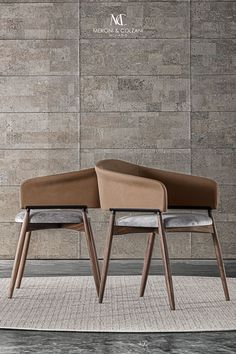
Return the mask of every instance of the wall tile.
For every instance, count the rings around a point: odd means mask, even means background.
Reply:
[[[77,41],[73,40],[6,40],[0,40],[0,75],[72,75],[76,75],[78,72],[78,56]]]
[[[189,44],[189,40],[184,40],[180,39],[176,40],[172,39],[161,40],[143,39],[136,40],[116,39],[103,39],[97,40],[91,39],[89,40],[81,40],[80,44],[81,56],[81,74],[84,75],[184,75],[188,75],[190,69]]]
[[[104,148],[108,149],[117,148],[127,148],[131,149],[138,148],[189,148],[190,144],[190,118],[188,112],[166,112],[144,113],[120,113],[85,113],[81,114],[81,147],[86,148],[99,149]]]
[[[43,149],[45,150],[0,150],[0,164],[1,168],[0,175],[0,185],[17,185],[25,179],[40,176],[76,170],[79,168],[78,163],[77,149],[61,149],[55,150],[51,149],[49,150]]]
[[[80,252],[80,238],[79,233],[69,230],[50,230],[36,231],[32,233],[32,237],[29,249],[29,258],[56,259],[75,259],[79,258]]]
[[[193,76],[192,81],[192,107],[193,111],[236,111],[236,75],[219,75],[217,76]]]
[[[191,40],[191,56],[192,74],[236,74],[236,64],[235,60],[236,52],[236,39],[200,39],[196,40]]]
[[[2,186],[1,184],[0,189],[0,227],[2,226],[2,222],[6,223],[7,222],[14,222],[16,213],[19,211],[20,205],[20,193],[19,195],[20,190],[18,186]]]
[[[235,38],[236,36],[235,24],[236,2],[220,2],[216,1],[208,2],[202,1],[192,2],[191,8],[192,10],[192,34],[193,38]]]
[[[234,185],[220,185],[218,186],[219,192],[219,205],[217,209],[214,214],[215,214],[215,219],[221,221],[232,221],[236,222],[236,186]]]
[[[73,3],[76,1],[74,0],[1,0],[1,3],[17,3],[15,2],[20,3]],[[80,1],[82,0],[78,0]]]
[[[100,160],[105,159],[109,159],[113,158],[126,160],[134,163],[141,164],[155,168],[166,169],[176,171],[180,171],[188,173],[190,172],[191,164],[190,149],[125,149],[81,149],[81,168],[91,167]]]
[[[153,77],[141,76],[137,77],[121,76],[117,77],[113,76],[107,77],[95,77],[90,76],[81,78],[81,109],[83,112],[100,111],[100,112],[107,111],[189,111],[190,108],[189,89],[190,80],[176,77]]]
[[[72,231],[66,230],[44,230],[42,231],[36,231],[32,232],[31,240],[29,249],[28,258],[39,259],[78,259],[80,252],[80,237],[78,233]],[[16,248],[20,230],[20,224],[12,223],[1,223],[0,244],[1,255],[1,259],[14,259]]]
[[[234,235],[236,224],[232,222],[217,222],[217,228],[219,237],[222,248],[223,258],[236,258],[236,239]],[[215,259],[214,246],[213,247],[212,237],[208,234],[192,234],[192,258],[211,258]]]
[[[33,3],[29,4],[25,3],[18,3],[6,4],[0,3],[0,39],[76,39],[78,35],[78,4],[76,3]]]
[[[1,223],[0,228],[1,226],[0,239],[1,260],[4,259],[14,259],[20,230],[20,226],[15,223]]]
[[[188,31],[190,22],[189,3],[185,1],[181,2],[164,2],[150,2],[138,3],[129,2],[126,4],[121,2],[111,3],[95,4],[97,3],[81,3],[81,34],[82,38],[110,38],[114,37],[137,38],[189,38],[189,31]],[[125,21],[126,26],[110,25],[111,19],[111,14],[117,15],[118,14],[126,14]],[[143,30],[141,32],[131,32],[133,29]],[[105,27],[109,33],[105,33],[102,31]],[[114,34],[109,31],[114,29]],[[98,32],[93,31],[98,29]],[[118,35],[116,30],[120,33]]]
[[[2,137],[0,143],[0,149],[21,149],[66,148],[77,148],[78,144],[78,127],[79,117],[77,113],[0,113],[0,129],[2,133]]]
[[[204,176],[211,178],[217,181],[218,183],[223,184],[236,185],[236,155],[234,149],[197,149],[193,148],[192,151],[192,173],[197,175]]]
[[[78,108],[77,76],[72,76],[32,77],[12,77],[0,77],[0,112],[77,112]]]
[[[192,147],[209,148],[236,148],[236,112],[195,112],[191,114],[192,143]]]
[[[119,3],[129,3],[136,2],[134,3],[143,2],[141,3],[150,2],[161,2],[159,1],[166,2],[164,1],[170,2],[174,2],[183,1],[190,2],[190,0],[120,0]],[[103,2],[110,3],[117,3],[117,0],[105,0],[107,1],[101,0],[80,0],[81,3],[100,3],[105,3]],[[217,1],[215,0],[208,0],[211,1]],[[222,1],[228,1],[226,0],[219,0]],[[8,1],[12,1],[14,0],[10,0]],[[4,0],[7,1],[9,0]],[[192,0],[195,1],[197,0]],[[232,1],[234,0],[230,0]]]

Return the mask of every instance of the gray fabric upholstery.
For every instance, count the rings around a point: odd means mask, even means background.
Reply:
[[[83,221],[82,214],[80,210],[60,209],[32,209],[34,210],[30,210],[30,222],[33,223],[66,223],[82,223]],[[25,212],[24,208],[18,212],[18,213],[15,218],[15,221],[21,223],[23,222]]]
[[[201,214],[181,213],[177,214],[167,213],[163,213],[163,220],[165,228],[176,228],[196,226],[203,226],[212,225],[212,220],[209,216]],[[148,215],[144,215],[128,216],[117,219],[116,224],[118,226],[141,227],[148,227],[153,228],[157,227],[157,215],[150,214]]]

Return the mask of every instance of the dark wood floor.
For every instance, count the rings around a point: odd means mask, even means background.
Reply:
[[[94,353],[102,354],[111,353],[127,354],[130,353],[171,353],[176,354],[201,353],[208,354],[223,353],[236,354],[236,331],[228,332],[188,333],[156,333],[148,334],[92,333],[74,333],[27,331],[5,330],[0,330],[0,354],[51,353],[55,354]],[[87,261],[43,261],[28,261],[25,276],[40,276],[85,275],[90,274],[89,266]],[[178,275],[190,275],[213,276],[219,275],[214,261],[172,261],[173,274]],[[114,275],[127,274],[140,274],[142,266],[142,261],[135,260],[133,261],[112,261],[110,269],[110,274]],[[0,261],[0,277],[9,277],[12,265],[12,261]],[[236,277],[236,261],[226,261],[226,268],[228,277]],[[160,262],[154,260],[151,266],[151,274],[162,274],[162,268]]]

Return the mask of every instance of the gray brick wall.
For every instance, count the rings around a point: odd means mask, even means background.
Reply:
[[[235,161],[236,83],[236,1],[172,0],[167,1],[131,0],[82,0],[78,2],[70,0],[21,0],[0,0],[0,125],[2,136],[0,143],[0,204],[0,258],[13,258],[19,229],[13,222],[18,206],[19,182],[28,177],[67,171],[90,166],[101,158],[119,158],[156,167],[211,177],[219,181],[220,205],[215,214],[221,239],[224,256],[228,258],[236,258],[236,201]],[[46,231],[35,233],[29,255],[34,258],[87,258],[84,237],[68,231]],[[168,236],[171,256],[175,258],[210,258],[214,256],[210,237],[196,234],[177,234]],[[112,257],[121,258],[143,258],[145,243],[145,234],[116,237]],[[102,256],[108,215],[92,211],[94,231],[99,255]],[[124,14],[124,26],[110,26],[111,15]],[[154,254],[159,257],[159,247],[157,242]],[[104,29],[114,29],[113,33],[105,33]]]

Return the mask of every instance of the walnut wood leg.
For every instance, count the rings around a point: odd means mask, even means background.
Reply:
[[[100,286],[99,293],[99,303],[102,303],[103,299],[106,282],[109,264],[111,250],[112,244],[113,233],[115,217],[115,212],[113,211],[110,217],[110,220],[108,232],[106,243],[104,251],[104,255],[103,266],[102,270]]]
[[[29,230],[26,234],[23,249],[21,259],[17,276],[16,283],[16,288],[20,288],[24,271],[25,267],[26,260],[28,252],[31,235],[31,233]]]
[[[163,263],[165,274],[165,278],[168,295],[169,301],[170,306],[171,310],[175,310],[175,306],[174,293],[172,278],[170,262],[169,257],[167,244],[165,232],[162,220],[161,214],[158,214],[158,228],[160,239],[161,250]]]
[[[213,217],[211,211],[210,213],[211,218],[212,216],[213,224],[213,231],[212,235],[215,251],[217,262],[218,267],[222,283],[226,301],[228,301],[230,300],[228,288],[227,284],[225,268],[224,266],[222,254],[221,247],[217,231]]]
[[[91,268],[93,275],[95,283],[96,290],[98,295],[99,295],[100,277],[100,273],[98,265],[98,261],[95,252],[94,253],[95,246],[92,233],[91,232],[91,228],[89,227],[89,223],[86,210],[82,212],[83,216],[83,219],[85,232],[85,236],[86,238],[88,251],[90,260]]]
[[[11,279],[9,287],[8,297],[11,298],[12,298],[15,286],[16,279],[18,272],[19,267],[21,259],[23,247],[24,245],[25,237],[27,230],[29,219],[29,210],[26,210],[25,216],[23,221],[20,233],[18,244],[17,246],[15,258],[12,272]]]
[[[93,235],[93,233],[90,221],[88,219],[88,222],[91,238],[92,251],[94,256],[94,261],[97,273],[99,280],[99,285],[100,287],[100,282],[101,278],[100,269],[98,259],[95,243]]]
[[[146,284],[149,272],[151,260],[153,249],[155,238],[155,234],[153,231],[148,237],[147,247],[146,250],[145,255],[143,268],[142,275],[140,290],[140,297],[143,297],[144,295]]]

